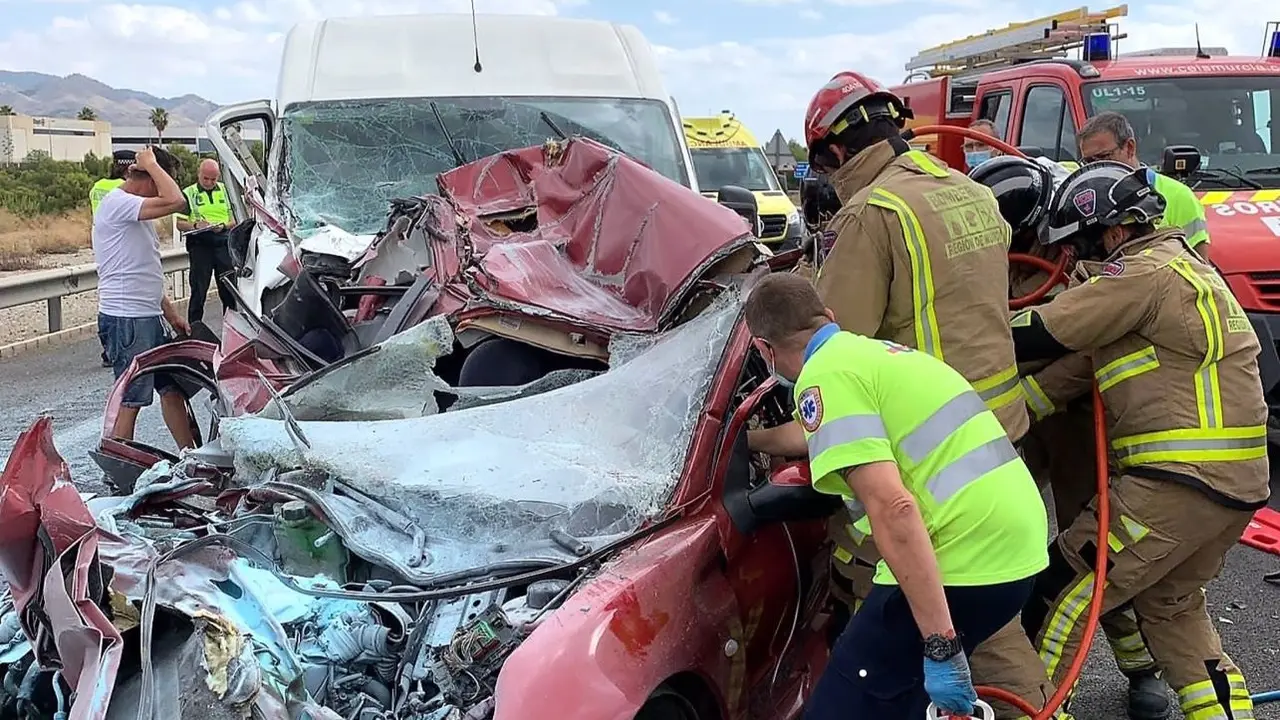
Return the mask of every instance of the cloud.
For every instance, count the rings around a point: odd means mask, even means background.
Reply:
[[[677,21],[675,17],[669,12],[662,10],[658,10],[653,13],[654,20],[663,25],[674,25]]]

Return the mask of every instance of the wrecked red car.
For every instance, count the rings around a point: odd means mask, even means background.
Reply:
[[[399,203],[378,242],[346,282],[319,280],[299,262],[289,301],[268,316],[230,312],[221,348],[191,340],[138,358],[134,373],[162,368],[208,387],[219,411],[201,448],[145,466],[129,495],[85,499],[75,492],[44,417],[19,439],[0,486],[0,568],[13,583],[0,623],[0,716],[47,717],[59,710],[78,720],[125,717],[407,720],[694,720],[796,717],[825,660],[825,520],[839,501],[812,491],[803,463],[775,466],[746,448],[747,427],[784,421],[792,403],[753,348],[741,316],[743,289],[767,270],[740,218],[599,145],[573,142],[498,155],[441,176],[440,195]]]

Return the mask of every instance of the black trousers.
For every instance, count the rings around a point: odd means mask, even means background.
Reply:
[[[829,662],[806,707],[804,720],[914,720],[924,717],[930,701],[924,689],[923,664],[923,641],[905,596],[897,586],[876,585],[852,617],[833,649]],[[975,648],[1014,618],[1030,597],[1034,583],[1034,577],[1019,581],[989,586],[944,588],[953,622],[967,658]]]
[[[186,246],[189,257],[189,274],[190,296],[187,317],[189,323],[195,323],[203,319],[205,305],[211,282],[216,278],[234,270],[225,235],[217,239],[188,240]],[[219,284],[216,288],[224,310],[234,307],[234,297]]]

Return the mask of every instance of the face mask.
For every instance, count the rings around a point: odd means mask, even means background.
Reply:
[[[970,151],[965,153],[966,162],[967,166],[971,169],[978,166],[992,157],[990,150],[979,150],[977,151]]]

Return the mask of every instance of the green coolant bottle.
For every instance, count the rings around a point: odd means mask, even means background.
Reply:
[[[276,507],[274,527],[274,533],[283,569],[290,574],[303,577],[323,575],[340,584],[346,580],[346,569],[349,558],[341,539],[317,518],[303,501],[289,501]]]

